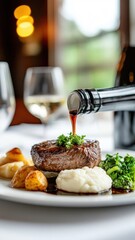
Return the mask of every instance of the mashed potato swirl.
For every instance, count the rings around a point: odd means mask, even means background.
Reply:
[[[95,168],[84,167],[80,169],[78,169],[64,170],[60,172],[56,180],[56,185],[58,189],[63,190],[68,192],[81,193],[98,193],[104,191],[106,191],[110,189],[112,185],[112,181],[111,179],[102,168],[96,166]]]

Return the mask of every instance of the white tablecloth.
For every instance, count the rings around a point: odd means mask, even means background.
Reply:
[[[60,208],[32,206],[4,201],[0,200],[0,240],[35,240],[39,239],[58,240],[75,240],[73,239],[82,240],[135,240],[135,206],[114,207],[100,208]]]
[[[114,207],[90,208],[62,208],[38,206],[16,203],[4,200],[0,200],[0,239],[3,240],[35,240],[39,239],[60,240],[73,240],[75,239],[82,240],[135,240],[135,205]],[[12,147],[19,147],[28,154],[32,145],[45,139],[49,139],[57,137],[60,133],[69,133],[71,130],[69,119],[65,120],[60,120],[55,123],[48,126],[44,132],[44,138],[43,135],[43,129],[41,125],[22,124],[22,125],[11,127],[5,132],[0,134],[0,151],[3,152]],[[100,121],[91,119],[92,120],[85,119],[85,125],[82,119],[78,120],[78,133],[85,134],[89,138],[99,139],[103,150],[112,151],[113,149],[113,126],[112,121],[107,121],[104,119]]]

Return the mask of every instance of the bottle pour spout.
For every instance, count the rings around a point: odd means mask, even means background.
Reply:
[[[99,110],[99,106],[101,105],[101,100],[97,90],[95,89],[79,89],[72,92],[71,93],[68,97],[67,101],[67,105],[70,113],[71,113],[75,115],[87,113],[96,112]]]
[[[77,115],[79,112],[81,101],[81,99],[77,91],[72,92],[68,97],[67,102],[68,109],[70,113],[71,112],[73,115]]]

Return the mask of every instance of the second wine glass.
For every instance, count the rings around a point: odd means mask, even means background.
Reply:
[[[24,101],[25,105],[30,113],[41,120],[41,121],[45,126],[53,116],[54,118],[56,113],[64,103],[65,102],[64,93],[64,86],[63,73],[61,68],[57,67],[31,67],[26,70],[26,73],[24,81]]]

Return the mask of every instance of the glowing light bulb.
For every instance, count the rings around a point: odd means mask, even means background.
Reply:
[[[31,13],[31,8],[27,5],[21,5],[14,10],[14,15],[16,19],[18,19],[24,16],[29,16]]]
[[[26,37],[30,36],[33,32],[34,30],[34,26],[29,22],[21,22],[23,23],[19,24],[16,30],[18,35],[21,37]]]
[[[23,23],[26,22],[28,22],[32,24],[34,23],[34,21],[33,17],[29,16],[24,16],[20,17],[17,21],[17,26],[18,26]]]

